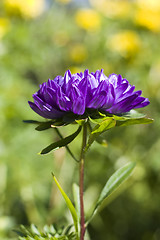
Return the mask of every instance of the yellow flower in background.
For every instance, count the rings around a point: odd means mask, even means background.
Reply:
[[[23,17],[30,18],[34,18],[40,15],[44,10],[45,4],[45,0],[4,0],[5,7],[8,13],[9,12],[11,14],[19,14],[23,16]]]
[[[107,17],[110,18],[122,17],[122,18],[130,15],[132,6],[131,2],[130,2],[127,0],[90,0],[91,4],[102,13]]]
[[[5,18],[0,18],[0,39],[6,34],[9,28],[9,20]]]
[[[76,21],[77,25],[86,30],[90,31],[94,31],[99,29],[101,24],[101,21],[100,16],[95,10],[89,9],[82,9],[78,10],[75,16]]]
[[[82,63],[87,57],[87,50],[84,45],[80,44],[76,44],[72,46],[69,53],[70,58],[73,62],[78,63]]]
[[[70,66],[69,68],[72,74],[76,74],[78,71],[79,73],[84,71],[84,69],[76,66]]]
[[[141,45],[141,42],[139,36],[133,31],[131,31],[127,30],[129,31],[124,31],[116,34],[111,37],[108,41],[107,43],[107,47],[108,47],[113,51],[117,52],[118,53],[124,57],[130,57],[130,56],[135,54],[139,49]]]
[[[136,17],[135,15],[135,20],[136,24],[140,25],[141,26],[145,27],[152,31],[157,32],[159,32],[160,30],[160,13],[158,10],[157,12],[147,9],[149,10],[139,9],[137,12]]]
[[[135,16],[135,22],[136,24],[147,28],[150,30],[155,32],[159,32],[160,30],[160,1],[158,0],[137,0],[136,5],[137,3],[137,10]]]
[[[147,9],[155,10],[159,9],[160,11],[160,1],[158,0],[136,0],[136,3],[139,7]]]

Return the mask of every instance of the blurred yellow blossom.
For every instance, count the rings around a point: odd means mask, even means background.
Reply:
[[[84,69],[76,66],[70,66],[70,68],[69,68],[72,74],[79,73],[84,71]]]
[[[82,63],[87,57],[87,50],[84,45],[80,44],[76,44],[71,47],[69,55],[71,60],[76,63]]]
[[[147,9],[147,8],[152,10],[156,10],[159,9],[160,11],[160,1],[158,0],[136,0],[136,2],[139,7]]]
[[[107,46],[112,49],[112,50],[117,52],[124,57],[130,57],[130,56],[135,54],[139,49],[141,45],[141,42],[139,37],[136,32],[128,30],[121,32],[113,35],[107,42]]]
[[[5,18],[0,18],[0,39],[5,35],[8,30],[9,26],[9,20]]]
[[[99,29],[100,28],[101,22],[100,16],[95,10],[89,9],[81,9],[79,10],[78,10],[75,16],[76,22],[78,25],[79,26],[84,29],[90,31],[94,31]]]
[[[42,13],[44,9],[45,5],[45,0],[4,0],[6,10],[11,14],[19,14],[23,16],[24,17],[28,18],[32,18],[36,17]]]
[[[126,0],[94,0],[90,0],[91,4],[102,13],[107,17],[111,18],[118,17],[124,17],[129,16],[129,15],[131,11],[132,6],[131,2],[130,2]]]
[[[160,1],[158,0],[137,0],[137,9],[135,17],[135,23],[139,25],[147,28],[152,31],[159,32],[160,30]]]

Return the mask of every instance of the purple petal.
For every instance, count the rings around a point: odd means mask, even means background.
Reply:
[[[96,95],[94,97],[91,101],[87,106],[87,108],[99,109],[105,104],[106,100],[106,95],[107,93],[103,91],[101,93],[100,91],[99,97],[98,95],[98,99]]]
[[[138,101],[133,104],[133,108],[135,109],[136,108],[141,108],[146,106],[150,104],[150,100],[149,102],[148,98],[140,97],[137,99],[140,101]]]
[[[99,83],[97,79],[96,80],[94,76],[90,74],[90,75],[87,76],[89,87],[92,89],[97,88]]]
[[[117,82],[118,76],[116,74],[112,74],[108,76],[110,77],[108,79],[111,84],[115,87],[117,87]]]
[[[33,111],[34,111],[41,116],[45,118],[49,118],[47,114],[36,105],[35,103],[28,101],[29,104]]]
[[[69,111],[71,106],[71,102],[69,98],[63,94],[62,90],[60,87],[57,92],[57,96],[56,94],[57,98],[57,104],[59,108],[63,111]]]
[[[120,98],[124,93],[128,87],[128,83],[122,83],[122,84],[118,86],[115,90],[116,97],[117,101],[119,97]]]
[[[41,116],[48,119],[55,119],[63,116],[64,114],[63,112],[57,111],[58,110],[52,108],[51,110],[46,107],[45,105],[40,109],[41,108],[34,103],[29,101],[28,102],[29,104],[33,111],[34,111]]]
[[[115,100],[115,94],[114,89],[112,84],[110,84],[108,85],[107,94],[105,99],[105,103],[102,108],[103,110],[107,110],[109,108],[114,104]]]
[[[131,111],[130,106],[131,106],[133,101],[138,97],[136,96],[138,95],[134,94],[133,95],[126,98],[112,106],[109,110],[109,112],[114,114],[119,113],[121,113],[128,112],[130,109]]]
[[[81,96],[80,96],[77,98],[76,99],[73,103],[72,109],[73,113],[80,115],[83,115],[85,111],[85,101],[83,97]]]

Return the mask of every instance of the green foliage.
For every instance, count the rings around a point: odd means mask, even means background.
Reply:
[[[131,111],[128,115],[126,114],[119,116],[114,115],[108,116],[106,118],[105,114],[101,114],[101,115],[99,118],[95,119],[89,118],[91,122],[96,123],[98,123],[97,124],[90,133],[87,145],[85,149],[86,152],[96,139],[100,144],[105,145],[105,141],[103,141],[102,137],[100,140],[99,136],[100,137],[99,135],[112,128],[120,126],[125,126],[137,124],[148,124],[153,122],[153,119],[146,118],[142,115],[138,113],[135,111]]]
[[[80,125],[76,132],[58,141],[51,144],[40,152],[40,154],[44,154],[48,153],[53,150],[56,149],[58,149],[67,145],[70,143],[77,137],[81,130],[81,126]]]
[[[62,188],[55,176],[53,174],[53,178],[55,182],[63,197],[67,205],[68,209],[69,209],[72,216],[75,228],[76,233],[78,234],[78,219],[76,211],[71,201],[67,195]]]
[[[118,188],[120,184],[121,184],[129,177],[133,170],[135,166],[135,163],[130,163],[117,170],[109,179],[102,190],[98,199],[96,203],[96,205],[93,212],[91,216],[87,222],[87,225],[90,222],[100,207],[105,199],[114,191]]]
[[[106,131],[111,128],[115,127],[116,121],[112,118],[108,117],[103,120],[105,121],[102,121],[95,126],[92,131],[90,135],[89,136],[88,142],[85,149],[85,152],[87,152],[87,151],[92,144],[97,138],[97,136],[98,138],[100,134]]]
[[[20,230],[15,230],[15,231],[19,236],[19,240],[56,240],[77,240],[77,236],[76,233],[70,231],[70,227],[58,229],[54,226],[53,225],[49,226],[45,225],[42,231],[41,231],[33,224],[32,224],[29,229],[22,225],[21,226]]]

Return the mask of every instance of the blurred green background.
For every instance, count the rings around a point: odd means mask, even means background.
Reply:
[[[36,153],[56,139],[53,131],[35,132],[34,126],[26,125],[21,121],[25,119],[41,119],[29,107],[27,101],[32,99],[32,94],[39,89],[39,84],[58,75],[63,75],[68,68],[74,73],[89,68],[90,72],[103,68],[106,75],[117,73],[128,79],[131,84],[136,85],[137,90],[142,89],[144,96],[149,98],[151,103],[147,108],[139,110],[156,120],[151,125],[139,125],[110,130],[105,136],[108,142],[108,148],[102,147],[95,143],[87,156],[85,175],[85,205],[86,211],[90,211],[107,179],[114,171],[129,161],[137,161],[137,166],[132,176],[105,204],[98,216],[91,223],[88,230],[92,240],[160,240],[160,111],[160,0],[154,0],[73,0],[47,0],[0,0],[0,7],[0,137],[0,239],[17,238],[12,230],[20,224],[28,225],[32,222],[40,227],[46,224],[56,223],[61,225],[71,221],[69,213],[61,196],[53,182],[51,175],[53,170],[68,195],[72,198],[72,182],[78,182],[78,166],[63,149],[42,157]],[[80,137],[70,145],[74,152],[78,157],[80,145]],[[73,131],[75,127],[63,127],[62,133],[66,135]]]

